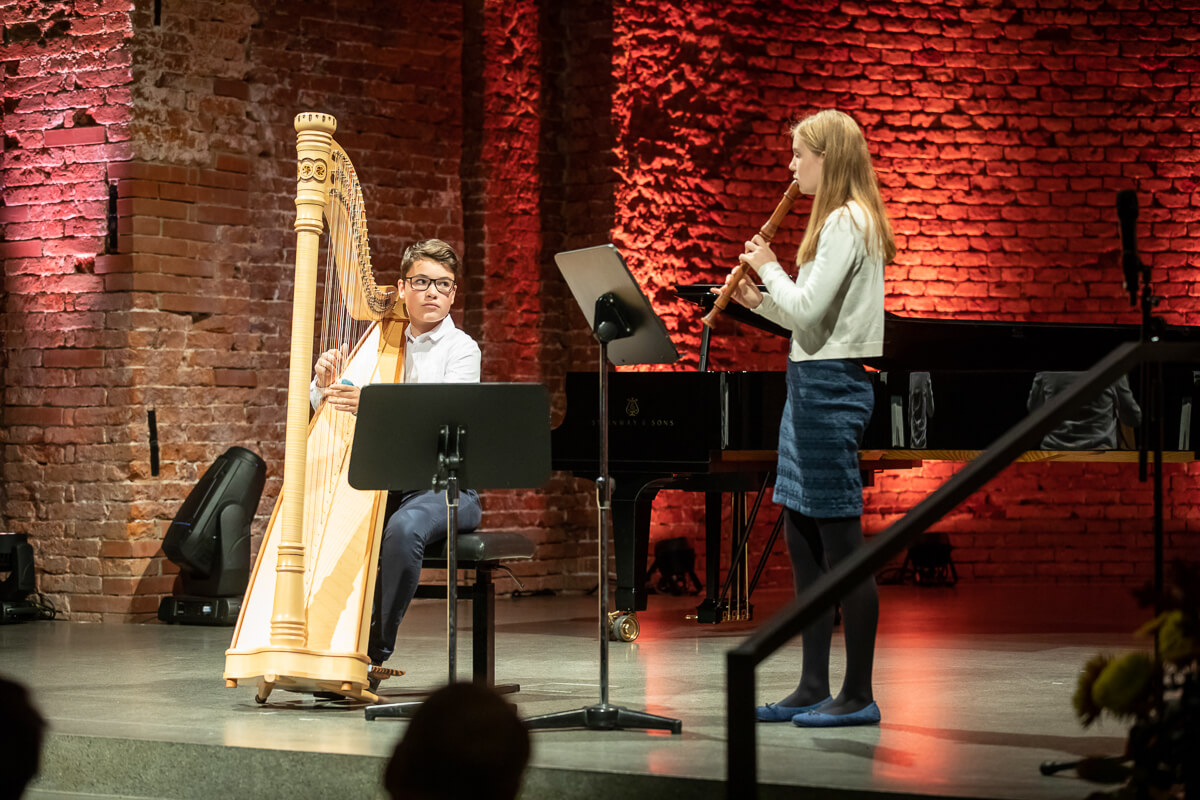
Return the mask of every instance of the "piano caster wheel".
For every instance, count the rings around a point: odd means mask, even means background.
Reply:
[[[610,641],[631,642],[637,639],[640,632],[640,625],[634,613],[617,612],[609,613],[610,628],[609,635]]]

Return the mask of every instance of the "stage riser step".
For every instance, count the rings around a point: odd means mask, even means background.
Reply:
[[[30,800],[200,800],[250,798],[257,800],[297,800],[334,797],[387,799],[381,785],[386,759],[381,757],[164,742],[123,738],[50,734],[45,743],[39,779],[31,786]],[[598,764],[594,771],[532,766],[526,773],[520,800],[594,800],[599,797],[651,797],[657,800],[725,800],[725,787],[721,781],[617,772],[621,764]],[[865,795],[833,788],[759,785],[760,800],[779,800],[802,797],[812,800],[851,800]],[[870,800],[900,800],[920,795],[871,793]],[[403,734],[403,723],[395,722],[398,735]]]
[[[365,798],[386,797],[380,789],[385,760],[377,757],[235,747],[72,735],[49,734],[45,743],[39,777],[34,787],[51,791],[177,800],[233,800],[244,797],[259,800],[296,800],[300,798]]]

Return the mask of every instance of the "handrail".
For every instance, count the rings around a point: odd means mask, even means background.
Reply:
[[[1066,390],[1029,415],[905,515],[830,570],[727,655],[727,797],[733,800],[753,800],[757,795],[757,767],[755,703],[755,667],[816,620],[846,592],[875,573],[915,539],[1016,459],[1022,452],[1035,447],[1060,421],[1142,362],[1200,361],[1200,343],[1132,342],[1118,346]]]

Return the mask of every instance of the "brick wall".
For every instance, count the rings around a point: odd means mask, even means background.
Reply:
[[[147,619],[173,577],[157,550],[163,528],[202,470],[231,444],[254,448],[271,467],[255,530],[257,541],[279,488],[291,283],[295,112],[320,109],[335,114],[364,185],[380,281],[394,281],[399,253],[413,239],[437,235],[466,251],[466,290],[455,314],[485,347],[485,378],[542,380],[554,391],[554,416],[562,416],[565,372],[594,369],[595,349],[552,261],[553,252],[611,240],[620,246],[674,335],[686,369],[696,364],[700,323],[669,291],[675,283],[718,279],[773,208],[788,179],[786,125],[794,117],[827,105],[854,112],[868,132],[902,251],[889,270],[888,309],[910,314],[1066,321],[1132,321],[1116,269],[1115,191],[1134,187],[1142,199],[1141,244],[1160,279],[1167,321],[1194,325],[1197,129],[1196,12],[1059,2],[937,7],[909,0],[884,7],[845,2],[814,11],[803,3],[582,2],[555,9],[520,0],[319,5],[189,1],[155,7],[149,2],[0,2],[4,15],[3,191],[4,259],[3,525],[34,536],[41,588],[76,619]],[[1133,483],[1133,467],[1014,466],[943,525],[958,547],[959,574],[976,579],[1141,579],[1149,569],[1147,487]],[[592,581],[590,484],[561,475],[544,492],[488,496],[488,524],[527,529],[540,543],[540,560],[525,572],[535,587],[582,588]],[[945,466],[882,477],[868,495],[867,526],[877,531],[950,475]],[[711,354],[714,369],[780,367],[785,344],[729,325]],[[1195,553],[1195,469],[1169,466],[1168,554]],[[652,535],[698,535],[699,499],[664,493]],[[163,471],[149,475],[146,411],[158,412]],[[785,255],[799,242],[807,207],[801,202],[776,238]],[[118,242],[105,246],[107,196],[117,188]],[[770,579],[787,581],[778,555]]]
[[[612,242],[616,178],[611,107],[614,88],[612,10],[611,3],[592,1],[560,4],[543,12],[540,28],[542,42],[541,93],[538,109],[544,132],[539,161],[540,184],[539,213],[542,223],[540,341],[537,357],[541,365],[542,379],[551,392],[552,424],[557,426],[566,410],[565,377],[570,370],[595,371],[599,350],[579,309],[553,260],[554,253]],[[591,589],[597,581],[595,481],[558,472],[546,490],[544,521],[554,533],[538,553],[552,588]],[[566,573],[567,580],[553,580],[558,573]]]
[[[6,273],[5,526],[33,535],[41,590],[73,619],[140,620],[152,618],[161,594],[169,592],[175,570],[159,551],[163,530],[203,470],[230,445],[247,446],[267,459],[270,475],[254,530],[256,544],[279,489],[290,304],[295,178],[293,115],[308,108],[330,111],[346,122],[338,138],[356,157],[366,192],[379,281],[395,282],[400,251],[416,237],[438,236],[462,247],[458,178],[461,103],[457,89],[461,8],[453,3],[299,8],[257,10],[249,3],[196,2],[166,6],[157,18],[150,2],[84,12],[69,4],[44,8],[44,18],[16,3],[6,15],[4,212]],[[146,411],[157,410],[162,469],[150,476]],[[109,183],[116,187],[117,247],[104,248]]]
[[[574,305],[553,263],[553,253],[582,241],[607,241],[611,210],[605,216],[606,185],[592,186],[596,178],[566,145],[575,133],[604,150],[611,141],[595,129],[583,130],[580,121],[585,93],[608,72],[604,47],[587,52],[602,68],[589,75],[576,68],[573,45],[608,33],[601,3],[580,3],[549,11],[524,0],[489,0],[470,4],[463,64],[469,122],[463,171],[468,261],[476,270],[467,286],[465,324],[482,344],[484,381],[535,381],[561,390],[568,362],[573,318],[567,316]],[[537,544],[535,561],[514,566],[526,589],[588,589],[596,582],[594,511],[589,506],[589,493],[572,477],[560,474],[536,492],[489,492],[483,497],[485,527],[519,529]],[[591,204],[570,194],[572,187],[597,200]],[[557,392],[555,412],[561,417],[562,396]],[[591,25],[595,14],[601,13],[600,26]]]
[[[1141,199],[1141,249],[1153,266],[1168,323],[1197,324],[1197,130],[1194,102],[1200,89],[1200,64],[1194,57],[1200,17],[1165,3],[1112,6],[1063,2],[943,7],[908,1],[882,6],[847,2],[816,9],[780,2],[763,11],[754,3],[621,3],[615,8],[619,174],[615,231],[690,364],[695,364],[700,327],[694,315],[669,297],[672,283],[719,279],[740,250],[740,243],[767,219],[787,181],[788,122],[825,106],[846,109],[865,126],[901,250],[888,272],[888,310],[912,315],[1082,322],[1138,322],[1121,288],[1114,200],[1118,189],[1135,188]],[[1016,465],[937,528],[951,533],[961,576],[968,578],[1138,580],[1148,577],[1151,566],[1149,485],[1136,483],[1136,466]],[[878,531],[952,474],[951,466],[930,466],[912,473],[884,475],[867,495],[867,528]],[[1196,469],[1168,465],[1168,555],[1197,557]],[[728,331],[711,352],[714,369],[780,368],[785,346],[754,331]],[[696,535],[697,499],[678,496],[661,500],[652,536]],[[798,203],[776,240],[789,259],[802,233],[808,203]],[[786,561],[777,553],[771,578],[786,585]]]
[[[127,44],[133,32],[128,3],[3,3],[3,161],[0,167],[5,285],[3,305],[4,369],[3,419],[4,527],[30,534],[37,556],[39,588],[85,619],[113,609],[99,598],[137,591],[164,591],[172,580],[156,568],[146,568],[135,581],[132,576],[151,552],[127,544],[128,522],[141,497],[129,482],[136,414],[122,406],[129,400],[129,377],[138,360],[122,321],[135,314],[131,294],[112,284],[105,270],[109,166],[131,158],[131,58]],[[105,541],[122,542],[118,549],[106,549]]]

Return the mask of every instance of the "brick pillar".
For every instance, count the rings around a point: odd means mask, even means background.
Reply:
[[[29,74],[29,80],[5,82],[5,331],[6,372],[5,417],[6,522],[11,529],[31,533],[37,553],[39,589],[73,620],[137,620],[152,619],[161,595],[170,591],[176,570],[160,553],[161,534],[202,471],[231,444],[255,445],[258,356],[263,342],[252,333],[246,280],[249,159],[234,151],[248,139],[222,136],[244,112],[249,95],[239,57],[253,16],[234,4],[222,5],[223,20],[207,25],[208,48],[194,47],[178,36],[189,20],[178,7],[155,20],[148,6],[131,12],[127,4],[110,2],[85,6],[41,5],[7,27],[4,63],[9,75]],[[150,475],[147,411],[157,410],[162,471]],[[109,238],[110,212],[117,225]]]
[[[579,97],[593,86],[608,87],[611,13],[607,3],[574,4],[568,9],[547,9],[526,0],[481,0],[467,10],[464,55],[466,141],[463,178],[469,281],[465,323],[483,346],[483,380],[543,382],[560,392],[566,369],[574,367],[568,342],[591,339],[552,258],[557,250],[607,242],[611,223],[611,165],[604,153],[612,146],[608,134],[609,96],[604,93],[587,98],[595,104],[585,110]],[[484,500],[485,525],[521,528],[538,542],[537,560],[521,569],[529,588],[585,588],[595,584],[594,502],[588,489],[558,474],[540,491],[489,494]],[[561,394],[555,396],[556,422],[561,416]],[[594,41],[596,47],[579,47],[584,40]]]
[[[131,19],[127,3],[110,1],[78,6],[69,3],[3,4],[5,44],[0,56],[4,71],[3,233],[5,291],[3,311],[5,366],[3,413],[4,526],[30,535],[35,550],[38,588],[56,606],[75,618],[98,619],[108,614],[123,616],[150,610],[148,605],[119,597],[134,574],[151,592],[170,586],[171,579],[149,558],[159,546],[108,552],[106,541],[127,541],[129,513],[137,498],[130,479],[135,414],[115,398],[121,396],[138,356],[114,322],[131,311],[131,295],[110,289],[101,266],[107,256],[108,165],[130,159]]]

